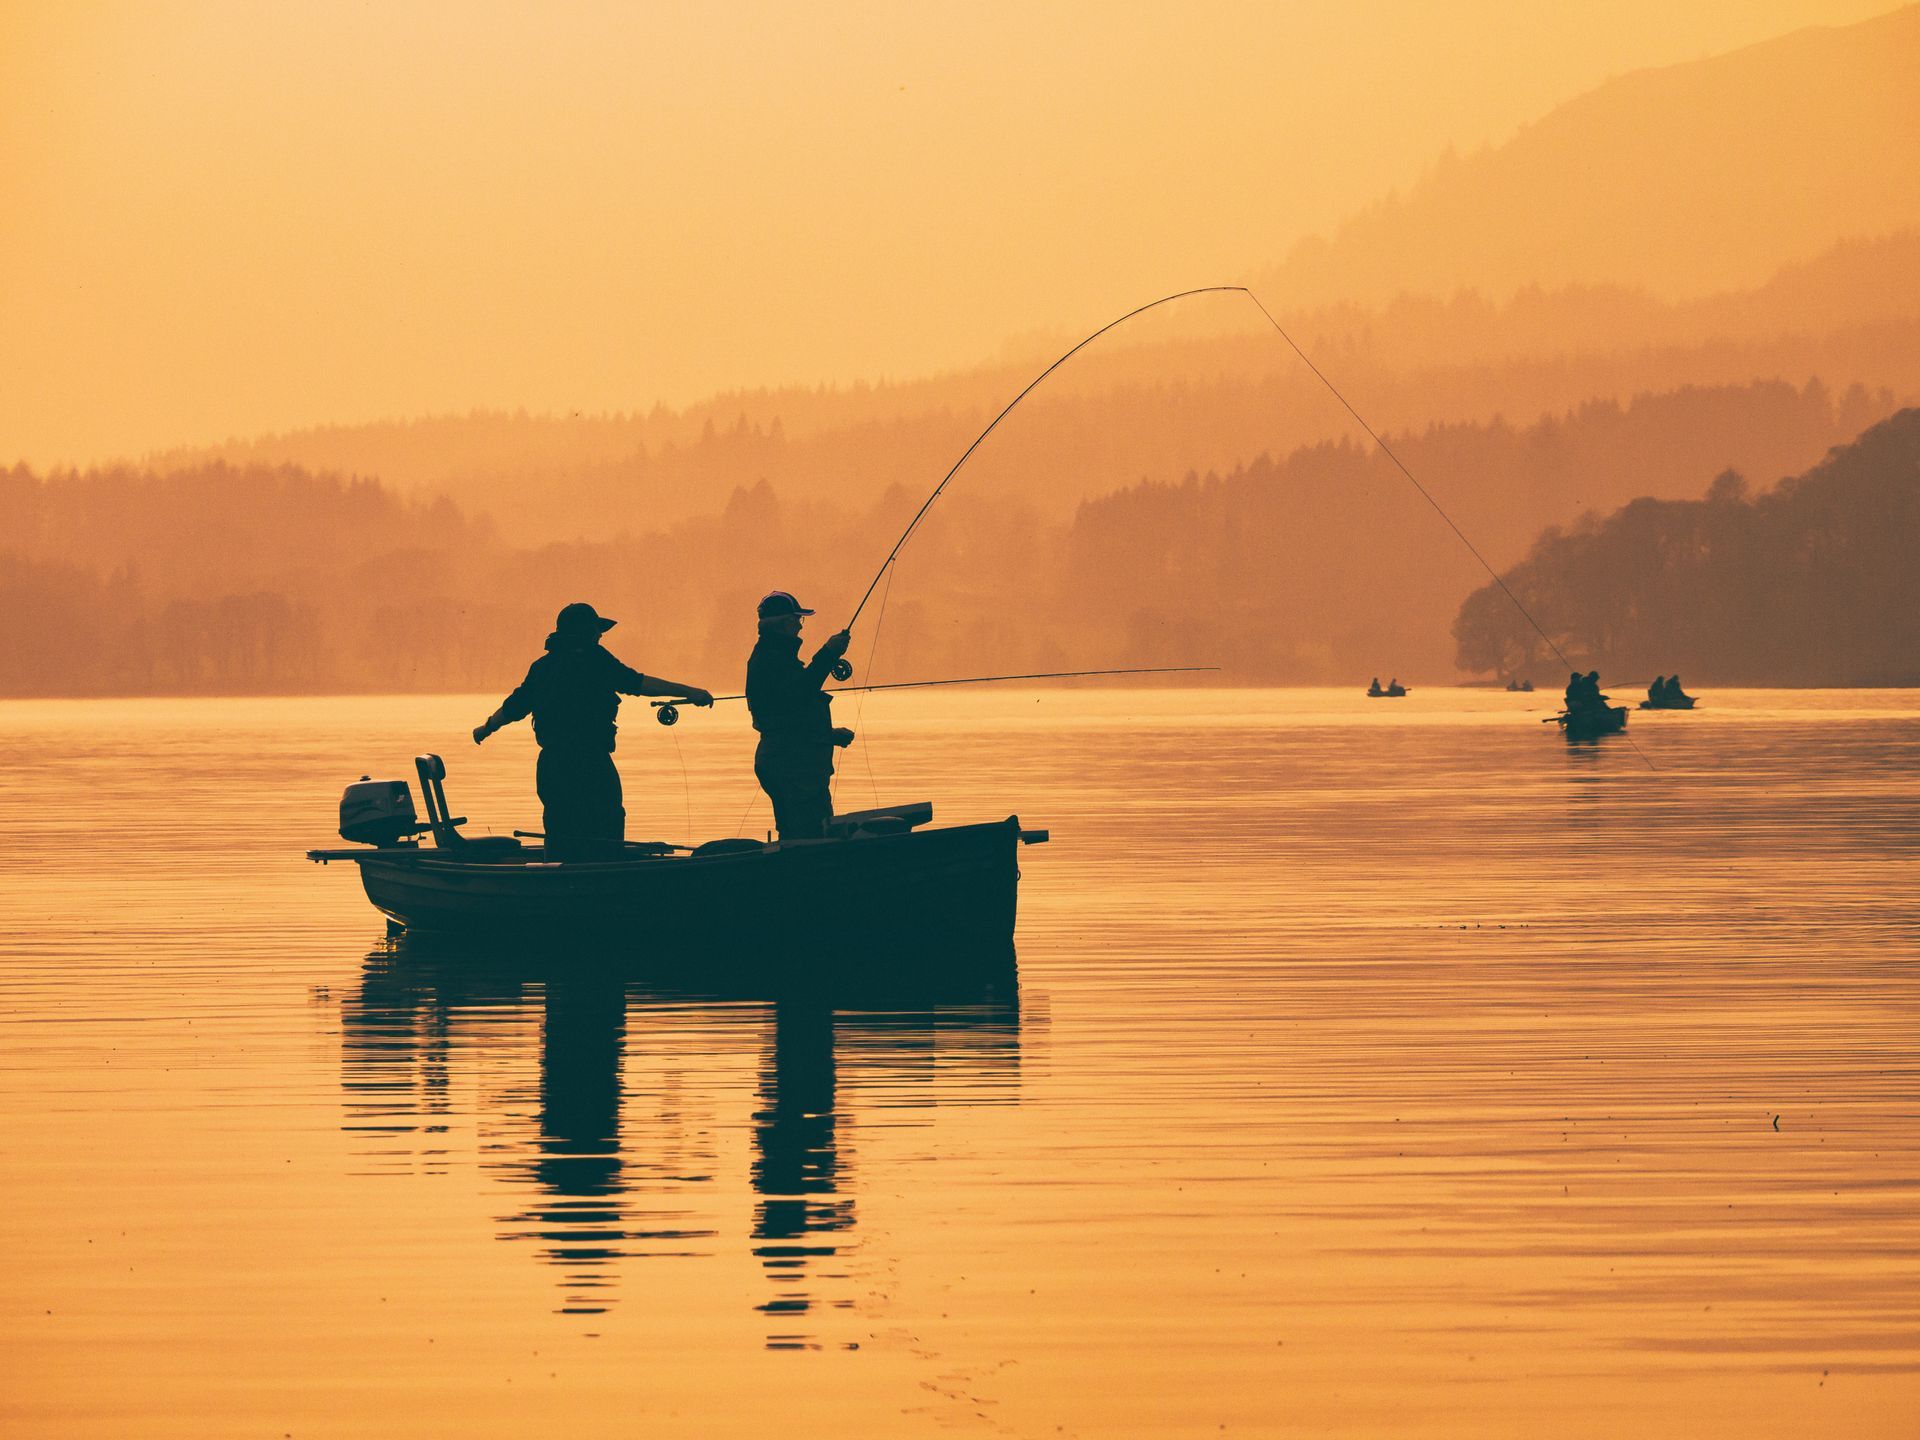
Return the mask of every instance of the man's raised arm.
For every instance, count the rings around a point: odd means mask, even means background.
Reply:
[[[842,657],[850,645],[851,637],[848,631],[843,630],[834,634],[827,639],[804,668],[809,683],[816,688],[823,685],[831,670],[833,663]]]

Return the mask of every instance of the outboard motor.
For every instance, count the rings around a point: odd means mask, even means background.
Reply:
[[[348,841],[384,847],[398,845],[428,828],[419,822],[408,784],[403,781],[377,781],[363,775],[360,780],[347,786],[341,799],[339,834]]]

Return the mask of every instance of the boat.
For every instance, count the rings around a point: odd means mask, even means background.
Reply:
[[[1644,710],[1692,710],[1696,705],[1696,696],[1684,696],[1677,700],[1664,700],[1656,702],[1650,699],[1640,701],[1637,708]]]
[[[1530,680],[1522,681],[1510,680],[1505,688],[1508,693],[1533,693],[1534,687]]]
[[[1604,735],[1622,732],[1626,728],[1628,711],[1626,706],[1598,706],[1563,712],[1551,718],[1559,723],[1568,740],[1592,740]]]
[[[692,847],[655,842],[627,842],[621,854],[601,860],[556,862],[518,837],[466,837],[447,806],[441,757],[426,754],[415,761],[429,817],[419,823],[406,782],[364,779],[348,787],[341,803],[341,835],[356,845],[307,851],[310,861],[355,863],[368,898],[388,919],[390,932],[492,937],[593,937],[661,951],[692,945],[709,955],[722,945],[739,954],[774,947],[780,955],[825,938],[839,951],[885,942],[897,954],[923,938],[946,949],[1010,950],[1015,926],[1019,849],[1049,840],[1048,831],[1025,828],[1016,815],[999,822],[930,828],[932,806],[922,802],[834,816],[824,839],[774,842],[732,837]]]
[[[1376,689],[1370,688],[1366,693],[1368,698],[1402,698],[1409,693],[1408,688],[1396,683],[1384,689]]]

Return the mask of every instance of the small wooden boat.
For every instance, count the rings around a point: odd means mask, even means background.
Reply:
[[[1628,709],[1624,706],[1583,707],[1573,711],[1564,711],[1552,718],[1560,724],[1567,740],[1591,740],[1607,734],[1619,733],[1627,727]]]
[[[1696,696],[1684,696],[1677,700],[1664,700],[1656,702],[1650,699],[1639,701],[1638,708],[1642,710],[1692,710],[1696,705]]]
[[[1366,693],[1368,698],[1402,698],[1409,693],[1408,688],[1400,685],[1396,684],[1380,690],[1370,688]]]
[[[429,813],[427,824],[416,823],[406,782],[362,780],[342,800],[342,837],[370,843],[306,852],[313,861],[355,863],[369,899],[389,920],[392,931],[494,936],[600,936],[638,947],[791,947],[826,936],[841,950],[884,937],[896,951],[919,936],[952,947],[1010,947],[1015,926],[1019,847],[1047,841],[1049,832],[1024,828],[1016,816],[1001,822],[923,829],[933,815],[927,802],[835,816],[826,839],[772,843],[728,838],[691,848],[636,842],[606,860],[554,862],[541,849],[507,837],[464,837],[447,811],[439,756],[416,760]],[[432,847],[418,842],[431,831]]]

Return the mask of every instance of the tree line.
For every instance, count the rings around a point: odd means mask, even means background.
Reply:
[[[614,538],[536,545],[443,499],[411,500],[376,480],[215,463],[184,469],[0,475],[0,695],[494,690],[517,680],[561,604],[584,597],[623,621],[614,646],[633,665],[734,687],[753,635],[753,602],[771,587],[795,591],[831,626],[847,613],[926,491],[897,484],[860,506],[796,496],[772,477],[737,485],[717,512]],[[1333,441],[1174,481],[1144,481],[1085,502],[1063,519],[1013,493],[957,482],[916,535],[863,618],[854,658],[874,678],[1136,664],[1216,664],[1235,683],[1356,683],[1376,672],[1439,680],[1465,670],[1508,675],[1539,660],[1480,590],[1484,574],[1388,460],[1366,445]],[[1555,523],[1508,577],[1601,669],[1683,670],[1688,676],[1877,681],[1905,673],[1879,652],[1905,623],[1883,615],[1866,638],[1817,637],[1793,628],[1810,616],[1898,591],[1914,532],[1888,494],[1881,529],[1870,507],[1847,532],[1844,571],[1807,570],[1836,544],[1835,517],[1800,496],[1811,476],[1749,501],[1723,479],[1705,501],[1635,500],[1614,520],[1567,523],[1593,494],[1631,494],[1651,480],[1698,495],[1716,466],[1700,428],[1767,430],[1774,443],[1812,445],[1849,405],[1816,386],[1772,385],[1593,404],[1535,426],[1441,426],[1394,444],[1496,564],[1510,564]],[[1774,614],[1765,575],[1832,589]],[[1764,614],[1777,643],[1754,651],[1729,613]],[[1745,569],[1697,571],[1685,557],[1702,548]],[[1905,416],[1862,437],[1868,451],[1912,422]],[[1628,636],[1661,633],[1637,651]]]
[[[1806,472],[1756,495],[1734,469],[1721,472],[1700,500],[1638,499],[1606,515],[1587,515],[1569,528],[1549,527],[1534,543],[1525,560],[1502,574],[1503,581],[1574,665],[1634,677],[1680,672],[1691,682],[1820,686],[1920,685],[1920,410],[1908,409],[1873,427]],[[1554,657],[1509,599],[1490,583],[1469,594],[1452,624],[1460,669],[1499,676],[1547,676]]]

